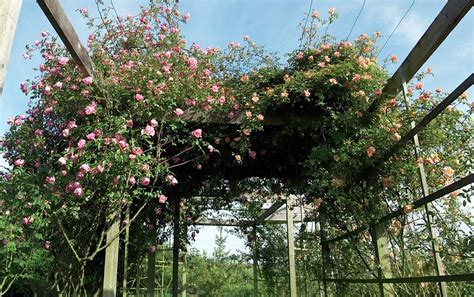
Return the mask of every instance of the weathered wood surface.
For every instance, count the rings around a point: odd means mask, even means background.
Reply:
[[[85,76],[89,76],[93,77],[93,63],[84,46],[82,45],[76,32],[60,4],[58,0],[37,0],[37,2],[68,50],[76,63],[79,67]]]

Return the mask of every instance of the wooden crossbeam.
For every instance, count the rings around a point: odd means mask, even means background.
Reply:
[[[275,203],[268,209],[255,220],[255,225],[258,225],[262,223],[271,215],[285,204],[285,202],[280,201]]]
[[[422,118],[419,123],[408,132],[395,144],[385,153],[378,158],[371,166],[364,169],[361,172],[357,177],[356,180],[361,180],[368,177],[372,176],[377,173],[382,164],[395,154],[407,143],[412,140],[415,135],[416,135],[439,115],[464,92],[471,87],[474,83],[474,74],[472,74],[468,77],[452,92],[442,101],[431,110],[426,116]]]
[[[37,2],[68,50],[76,63],[79,67],[85,76],[93,77],[93,63],[85,48],[81,43],[75,30],[65,13],[58,0],[37,0]]]
[[[227,226],[231,227],[246,226],[251,225],[251,221],[244,221],[229,219],[224,219],[204,218],[199,218],[194,224],[194,225],[203,226]]]
[[[471,174],[425,197],[415,201],[411,204],[413,209],[415,209],[440,198],[462,188],[466,186],[474,183],[474,174]],[[366,230],[370,227],[374,227],[376,225],[385,223],[403,214],[405,209],[400,208],[386,215],[379,219],[376,223],[370,225],[365,225],[357,228],[353,230],[331,239],[325,241],[323,242],[327,244],[335,242],[352,237]]]
[[[429,283],[438,282],[474,282],[474,273],[465,273],[465,274],[433,276],[406,277],[396,278],[374,279],[362,279],[340,278],[326,278],[325,280],[330,282],[343,283],[380,283],[378,282],[387,283],[420,283],[425,282]]]
[[[376,99],[367,110],[362,120],[365,122],[371,120],[374,114],[387,97],[395,97],[401,92],[403,83],[409,81],[419,70],[441,44],[460,21],[464,17],[474,4],[474,0],[449,0],[411,51],[397,70],[387,82],[382,91],[384,95]]]

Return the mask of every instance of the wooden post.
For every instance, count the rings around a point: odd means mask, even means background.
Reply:
[[[388,239],[386,233],[386,224],[378,224],[371,230],[371,234],[374,245],[375,251],[375,256],[377,268],[378,276],[379,280],[381,280],[384,278],[392,278],[392,274],[391,265],[388,253]],[[393,284],[389,283],[383,283],[379,281],[379,286],[380,296],[396,296]]]
[[[120,214],[117,210],[116,212],[112,213],[108,221],[112,223],[107,232],[106,241],[107,243],[111,242],[109,246],[106,249],[105,261],[104,266],[104,272],[103,295],[105,297],[116,297],[117,281],[117,277],[119,254],[119,236],[117,236],[119,232],[119,226]]]
[[[5,81],[9,59],[14,38],[18,20],[22,4],[22,0],[0,0],[0,67],[0,96],[3,91],[3,86]]]
[[[258,296],[258,257],[257,238],[256,225],[254,225],[252,231],[252,242],[253,262],[253,296],[256,297]]]
[[[152,243],[155,247],[154,251],[148,251],[147,272],[147,297],[154,297],[155,293],[155,289],[156,283],[155,284],[156,274],[156,253],[157,251],[155,243],[156,229],[156,218],[154,214],[155,213],[150,213],[150,217],[149,215],[151,225],[150,236],[152,240]]]
[[[187,253],[183,251],[183,255],[182,260],[183,258],[182,265],[183,269],[182,278],[182,288],[181,297],[186,297],[187,293],[186,286],[187,288],[187,258],[186,260]],[[186,234],[187,237],[188,227],[186,222],[183,226],[183,234]]]
[[[122,296],[124,297],[128,297],[127,293],[128,267],[128,253],[129,239],[129,235],[130,207],[130,203],[128,203],[127,206],[126,210],[125,219],[127,223],[125,231],[124,246],[123,273],[122,292]]]
[[[179,257],[180,225],[180,199],[177,199],[175,203],[174,210],[174,220],[173,243],[173,263],[172,286],[172,297],[178,297],[179,293]]]
[[[425,208],[427,223],[427,227],[430,236],[434,259],[435,260],[436,272],[438,276],[444,275],[444,266],[439,252],[439,248],[436,242],[437,235],[433,226],[432,207],[431,203],[425,204]],[[429,189],[426,177],[424,166],[423,162],[417,162],[418,166],[418,170],[422,189],[423,197],[429,196]],[[416,161],[420,156],[420,145],[417,133],[413,136],[414,150]],[[442,297],[448,297],[447,286],[446,282],[439,282],[438,284],[440,292]],[[402,91],[407,111],[409,108],[409,101],[407,95],[407,86],[404,80]],[[415,122],[411,120],[411,128],[413,129],[415,126]]]
[[[293,211],[292,213],[293,195],[288,195],[286,202],[286,209],[287,231],[287,235],[288,257],[289,273],[289,277],[290,297],[296,297],[297,295],[296,277],[295,262],[294,238]]]
[[[37,2],[70,53],[74,60],[85,76],[89,76],[93,77],[93,64],[91,58],[90,58],[86,49],[81,43],[79,38],[58,0],[37,0]]]
[[[328,266],[330,266],[330,248],[329,243],[326,242],[327,237],[326,234],[326,216],[322,207],[320,207],[319,210],[319,224],[321,243],[322,263],[323,285],[323,294],[321,294],[325,297],[329,297],[328,293],[327,280],[327,274]]]

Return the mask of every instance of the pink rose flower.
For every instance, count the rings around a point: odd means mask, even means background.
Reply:
[[[198,139],[202,137],[202,129],[197,129],[193,131],[192,130],[192,135],[196,138]]]
[[[86,164],[82,164],[80,167],[80,171],[84,173],[85,173],[89,172],[91,168],[90,169],[90,165]]]
[[[66,165],[67,161],[64,157],[60,157],[58,160],[58,163],[63,166]]]
[[[178,182],[176,178],[172,175],[168,175],[166,178],[167,182],[171,185],[173,186],[177,184],[178,184]]]
[[[158,201],[158,202],[163,204],[164,203],[166,202],[167,198],[165,195],[161,194],[160,196],[159,194]]]
[[[136,178],[132,176],[133,177],[130,177],[128,182],[130,183],[128,184],[132,186],[136,184]]]
[[[38,137],[43,135],[43,130],[37,129],[36,129],[34,133],[37,137],[38,135]]]
[[[140,101],[138,102],[143,101],[144,97],[143,95],[139,94],[135,94],[134,98],[136,99],[134,100]]]
[[[197,60],[193,57],[192,57],[188,59],[188,67],[192,70],[196,70],[197,68]]]
[[[155,135],[155,130],[152,126],[148,125],[143,129],[141,130],[141,134],[144,135],[146,135],[152,137]]]
[[[78,197],[82,196],[83,192],[83,189],[80,187],[78,187],[74,189],[73,194]]]
[[[55,177],[48,177],[50,176],[46,177],[46,182],[50,184],[54,184],[55,182]]]
[[[151,121],[150,119],[150,125],[155,128],[156,126],[157,128],[158,123],[156,119],[152,119]]]
[[[255,151],[249,151],[249,157],[253,159],[255,159],[257,154]]]
[[[140,182],[142,186],[148,186],[150,183],[150,178],[146,177],[142,177]]]
[[[69,59],[66,57],[61,57],[58,59],[58,63],[61,65],[66,65],[68,63]]]
[[[90,115],[96,113],[96,110],[97,104],[94,100],[91,104],[87,105],[84,111],[86,115]]]
[[[176,115],[176,116],[180,116],[184,114],[184,111],[182,109],[178,108],[176,108],[174,112]]]
[[[25,160],[21,159],[18,159],[14,161],[14,165],[18,167],[20,167],[24,165],[25,164]]]
[[[94,140],[96,136],[96,134],[94,133],[90,133],[86,135],[86,138],[89,140]]]
[[[86,140],[82,139],[80,139],[77,144],[77,146],[79,149],[83,149],[84,148],[86,144]]]
[[[69,136],[69,131],[70,133],[69,129],[66,129],[62,130],[62,136],[65,137]]]
[[[76,121],[69,121],[67,125],[68,130],[69,129],[73,129],[77,127],[76,123],[74,122]]]
[[[373,156],[375,153],[376,149],[372,146],[370,146],[367,150],[367,154],[369,158]]]
[[[82,83],[86,85],[91,85],[93,81],[92,77],[88,76],[90,77],[87,77],[82,79]]]

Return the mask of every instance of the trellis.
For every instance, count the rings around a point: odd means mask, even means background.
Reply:
[[[324,210],[320,210],[321,240],[323,271],[324,296],[328,296],[328,283],[378,283],[381,297],[394,295],[392,283],[409,283],[434,282],[439,284],[439,290],[442,296],[448,296],[446,282],[467,281],[474,281],[474,273],[455,275],[445,275],[439,251],[435,243],[436,235],[432,227],[431,206],[432,202],[452,192],[474,183],[474,173],[469,175],[429,195],[423,164],[419,164],[420,181],[423,197],[411,203],[414,208],[425,207],[429,232],[431,238],[437,275],[431,276],[392,278],[387,253],[386,223],[404,213],[402,208],[388,214],[379,219],[373,224],[361,226],[331,239],[326,238]],[[396,97],[402,91],[406,100],[406,85],[473,6],[474,0],[450,0],[443,8],[400,66],[383,88],[384,95]],[[327,267],[330,260],[330,245],[338,241],[350,239],[367,229],[371,231],[376,253],[377,277],[372,279],[331,278]],[[82,45],[74,29],[57,0],[36,0],[79,67],[86,76],[93,76],[94,65],[86,50]],[[361,181],[375,174],[380,166],[409,142],[413,140],[416,157],[420,149],[417,134],[433,120],[467,89],[474,83],[474,75],[472,74],[417,124],[412,123],[412,129],[385,153],[377,159],[374,165],[359,172],[357,179]],[[290,296],[297,296],[296,287],[295,256],[292,207],[294,202],[290,196],[286,201],[280,201],[275,203],[255,220],[239,222],[207,219],[199,223],[203,225],[234,226],[251,226],[255,236],[257,226],[267,222],[267,218],[286,204],[286,218],[288,241]],[[119,241],[118,234],[118,216],[111,218],[113,222],[107,233],[107,241],[106,258],[104,268],[103,296],[115,296],[117,284],[118,256]],[[178,236],[180,227],[179,216],[179,207],[177,204],[174,215],[173,272],[173,296],[178,296],[178,263],[179,257]],[[271,114],[266,116],[264,124],[282,126],[294,121],[303,121],[314,119],[314,115],[285,115]],[[204,122],[221,124],[238,123],[238,117],[231,121],[222,117],[196,113],[188,117],[188,121]],[[375,100],[362,119],[368,122],[381,103],[381,98]],[[256,259],[256,244],[255,239],[253,243],[254,261],[254,296],[258,295],[258,285]]]

